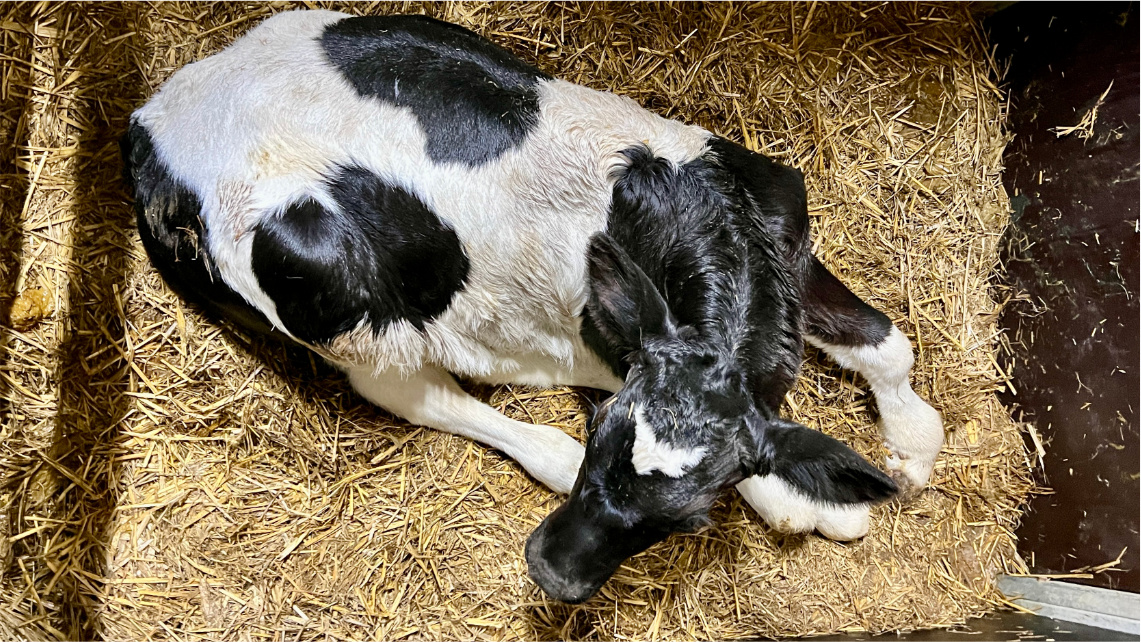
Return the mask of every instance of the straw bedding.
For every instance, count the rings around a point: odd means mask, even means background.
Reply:
[[[362,402],[336,373],[305,352],[213,324],[168,291],[145,260],[118,177],[117,140],[129,115],[177,68],[217,50],[285,4],[30,4],[0,6],[0,312],[23,311],[0,330],[0,637],[125,639],[732,638],[952,625],[999,605],[993,574],[1023,570],[1012,539],[1020,502],[1032,488],[1019,429],[993,395],[1006,381],[993,356],[1000,299],[989,282],[1007,215],[999,178],[1004,108],[978,25],[958,4],[548,5],[537,4],[351,5],[351,13],[424,12],[469,26],[550,72],[589,86],[624,93],[662,115],[693,122],[805,170],[817,254],[861,296],[889,314],[917,345],[914,387],[944,414],[949,435],[929,488],[916,499],[875,509],[870,536],[851,545],[771,532],[734,493],[715,507],[716,528],[671,539],[628,561],[595,599],[580,607],[549,603],[526,576],[523,539],[560,500],[498,453],[456,437],[407,425]],[[876,462],[883,456],[866,383],[809,353],[804,375],[788,398],[787,415],[845,441]],[[514,418],[551,424],[581,437],[590,391],[477,388],[475,393]]]

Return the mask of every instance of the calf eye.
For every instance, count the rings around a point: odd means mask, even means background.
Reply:
[[[605,418],[610,408],[618,396],[612,395],[598,405],[592,407],[592,411],[588,416],[586,422],[586,432],[588,439],[593,435],[596,427],[605,421]]]
[[[683,519],[678,526],[678,532],[685,533],[698,533],[704,531],[712,526],[712,522],[708,516],[704,514],[695,514]]]

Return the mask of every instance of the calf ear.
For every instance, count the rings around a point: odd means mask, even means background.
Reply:
[[[617,243],[606,233],[598,233],[591,240],[587,256],[590,291],[586,309],[588,315],[604,338],[624,354],[641,348],[644,339],[653,336],[672,335],[676,330],[676,325],[663,298],[649,278]]]
[[[753,460],[746,462],[746,468],[751,470],[751,474],[775,475],[813,500],[837,504],[852,504],[881,501],[891,498],[899,489],[891,479],[846,445],[822,433],[792,422],[777,418],[762,425],[763,420],[750,421],[747,440],[752,440]]]

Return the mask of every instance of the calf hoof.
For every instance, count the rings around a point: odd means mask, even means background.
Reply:
[[[905,410],[892,415],[884,414],[880,420],[881,432],[886,436],[885,445],[891,453],[886,460],[886,467],[893,480],[900,489],[899,496],[904,499],[919,494],[927,485],[935,461],[941,449],[944,438],[942,420],[938,412],[911,393],[911,401],[905,406]]]
[[[898,498],[903,499],[909,499],[921,493],[927,485],[933,466],[933,460],[918,459],[912,458],[906,459],[891,455],[885,462],[890,476],[899,488]]]

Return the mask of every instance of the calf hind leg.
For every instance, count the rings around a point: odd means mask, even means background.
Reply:
[[[887,461],[887,467],[904,492],[921,490],[927,482],[944,438],[941,416],[911,389],[908,379],[914,360],[911,343],[887,317],[855,296],[816,259],[812,258],[804,283],[805,340],[825,352],[842,367],[856,371],[867,380],[873,392],[880,415],[879,426],[887,448],[891,453]]]
[[[356,390],[369,401],[413,423],[464,436],[500,450],[516,461],[534,477],[557,493],[569,493],[575,482],[586,450],[578,441],[553,427],[523,423],[510,419],[463,391],[449,373],[439,368],[427,367],[405,376],[393,368],[375,373],[370,366],[346,368],[350,381]]]

